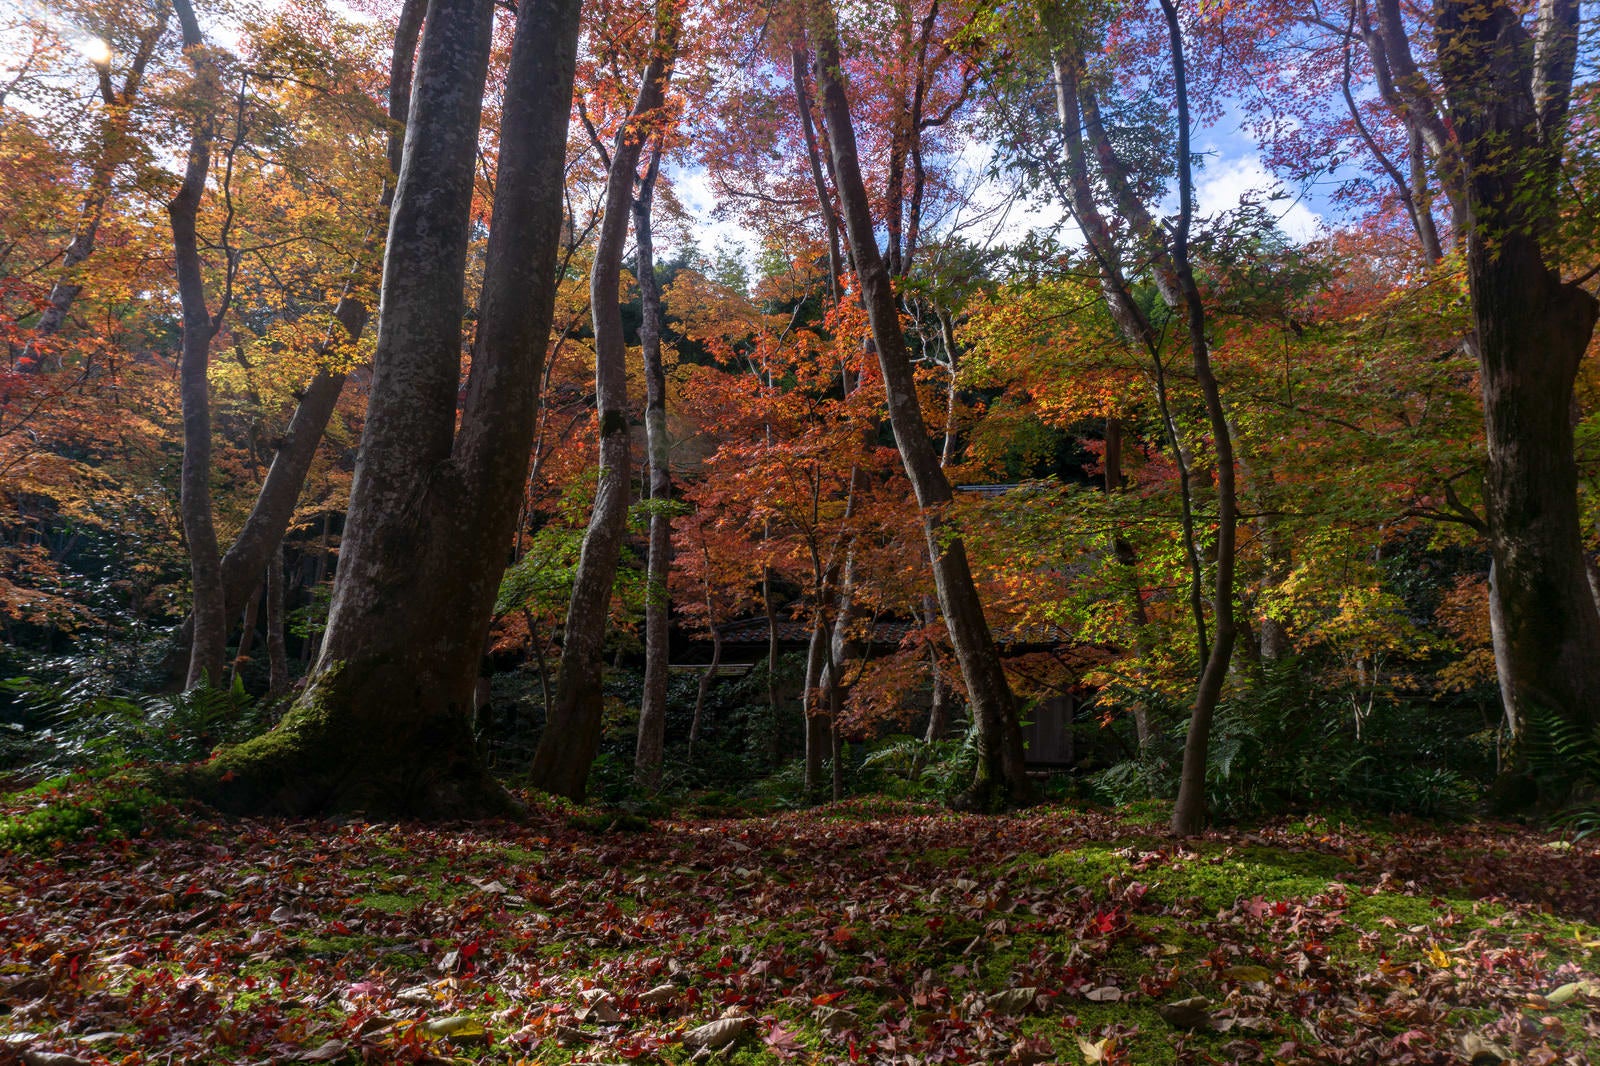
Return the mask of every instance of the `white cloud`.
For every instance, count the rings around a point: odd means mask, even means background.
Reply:
[[[1293,240],[1303,242],[1315,237],[1322,230],[1322,219],[1268,170],[1255,155],[1212,161],[1196,173],[1196,202],[1201,214],[1211,215],[1235,209],[1248,197],[1263,204],[1278,218],[1279,227]],[[1269,199],[1273,194],[1283,194],[1283,199]]]

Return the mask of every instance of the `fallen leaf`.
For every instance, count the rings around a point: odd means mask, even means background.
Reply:
[[[1165,1021],[1177,1028],[1193,1030],[1208,1026],[1211,1020],[1208,1010],[1210,1000],[1200,995],[1157,1005],[1157,1012]]]
[[[716,1051],[731,1045],[743,1035],[752,1023],[752,1019],[745,1017],[729,1017],[708,1023],[686,1032],[682,1037],[682,1044],[693,1051],[702,1048]]]
[[[1098,1063],[1105,1062],[1116,1052],[1116,1041],[1114,1037],[1108,1037],[1092,1042],[1083,1037],[1077,1037],[1077,1042],[1086,1062],[1091,1063]]]
[[[1021,1014],[1032,1008],[1039,993],[1038,987],[1026,986],[1006,990],[993,994],[986,999],[986,1005],[988,1009],[1006,1014]]]
[[[458,1040],[466,1038],[483,1037],[487,1032],[483,1024],[471,1016],[461,1015],[441,1018],[428,1021],[422,1024],[421,1030],[432,1036],[445,1037]]]
[[[1223,972],[1229,978],[1236,981],[1247,983],[1266,983],[1271,981],[1273,976],[1272,972],[1263,966],[1255,965],[1234,965],[1226,968]]]

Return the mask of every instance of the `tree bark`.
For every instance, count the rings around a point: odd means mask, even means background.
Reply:
[[[1582,286],[1562,280],[1553,249],[1564,193],[1562,167],[1580,18],[1577,0],[1543,0],[1531,35],[1515,6],[1450,0],[1435,6],[1439,70],[1460,165],[1464,209],[1457,212],[1458,225],[1466,220],[1467,260],[1480,368],[1488,453],[1485,506],[1503,625],[1502,683],[1510,695],[1509,718],[1520,725],[1552,714],[1587,732],[1600,722],[1600,618],[1587,586],[1570,417],[1575,377],[1597,322],[1597,302]]]
[[[269,556],[266,571],[266,643],[269,661],[269,698],[280,697],[289,691],[288,659],[285,644],[285,615],[284,606],[285,590],[283,549],[281,545]]]
[[[1022,738],[1011,693],[969,567],[962,538],[953,535],[944,513],[953,495],[928,434],[920,407],[892,284],[877,245],[840,64],[836,22],[831,6],[825,7],[818,38],[818,77],[842,212],[884,378],[891,422],[903,465],[917,497],[941,606],[966,685],[978,733],[979,759],[973,783],[959,802],[966,807],[994,808],[1031,800],[1034,792],[1025,772]]]
[[[648,460],[650,512],[645,611],[645,666],[636,757],[636,780],[641,787],[657,791],[661,782],[668,683],[670,601],[669,580],[672,561],[670,452],[666,414],[666,386],[661,347],[661,296],[654,269],[651,217],[654,185],[659,171],[662,148],[657,140],[633,210],[642,311],[640,341],[646,388],[645,422]]]
[[[215,127],[214,102],[220,89],[215,61],[209,57],[190,0],[175,0],[185,51],[191,63],[197,92],[204,102],[191,133],[183,181],[168,207],[182,316],[182,339],[179,374],[183,427],[183,454],[180,476],[180,512],[189,557],[193,596],[194,635],[184,688],[191,689],[204,684],[222,685],[228,626],[211,497],[211,428],[208,375],[210,346],[227,308],[225,300],[214,316],[208,304],[199,251],[197,218],[209,171]]]
[[[391,217],[372,390],[326,635],[311,680],[294,707],[274,732],[217,756],[202,769],[202,795],[226,809],[302,814],[349,809],[384,816],[474,816],[511,812],[515,805],[488,775],[472,742],[470,719],[475,679],[526,476],[540,369],[549,341],[563,203],[563,168],[580,4],[573,0],[522,3],[505,80],[499,163],[476,338],[457,431],[463,288],[479,124],[493,18],[490,0],[431,0],[424,29],[398,188]]]
[[[1170,253],[1184,301],[1195,375],[1203,396],[1213,435],[1216,454],[1218,517],[1214,587],[1214,634],[1193,704],[1184,751],[1179,791],[1172,817],[1172,832],[1179,836],[1191,836],[1203,830],[1206,815],[1205,782],[1211,724],[1229,668],[1237,630],[1234,617],[1234,578],[1237,526],[1235,463],[1230,430],[1210,362],[1205,326],[1205,308],[1189,262],[1188,243],[1193,203],[1193,188],[1185,57],[1182,32],[1174,0],[1160,0],[1169,30],[1178,126],[1177,163],[1180,213]]]
[[[626,523],[630,491],[630,436],[625,373],[626,349],[619,300],[621,263],[639,161],[651,116],[664,102],[676,41],[676,22],[666,1],[657,10],[656,34],[629,119],[617,133],[609,160],[605,205],[591,272],[590,293],[596,352],[596,394],[600,433],[599,485],[583,544],[565,622],[556,695],[530,769],[530,782],[537,789],[574,799],[582,799],[601,735],[603,652],[609,609]]]

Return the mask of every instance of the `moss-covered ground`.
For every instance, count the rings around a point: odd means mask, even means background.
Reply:
[[[95,792],[68,789],[12,796],[9,823],[33,826],[0,861],[0,1055],[58,1053],[88,1064],[325,1062],[682,1063],[697,1057],[732,1063],[1111,1063],[1600,1061],[1600,852],[1514,827],[1284,821],[1178,843],[1160,834],[1158,817],[1054,807],[994,818],[879,800],[767,817],[621,823],[598,812],[535,804],[527,821],[453,826],[224,820],[167,811],[157,832],[139,833],[137,820],[41,815],[52,803],[93,810]]]

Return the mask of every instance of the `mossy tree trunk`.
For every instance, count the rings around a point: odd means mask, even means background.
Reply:
[[[514,804],[486,773],[471,738],[470,719],[478,664],[514,526],[531,446],[540,372],[550,333],[563,202],[564,147],[574,71],[578,0],[525,0],[519,11],[505,87],[499,169],[472,363],[457,425],[463,287],[479,122],[494,6],[489,0],[431,0],[422,37],[400,176],[390,223],[373,383],[327,630],[309,685],[279,727],[265,736],[221,753],[198,773],[200,794],[228,810],[298,814],[351,811],[384,816],[456,817],[508,813]]]

